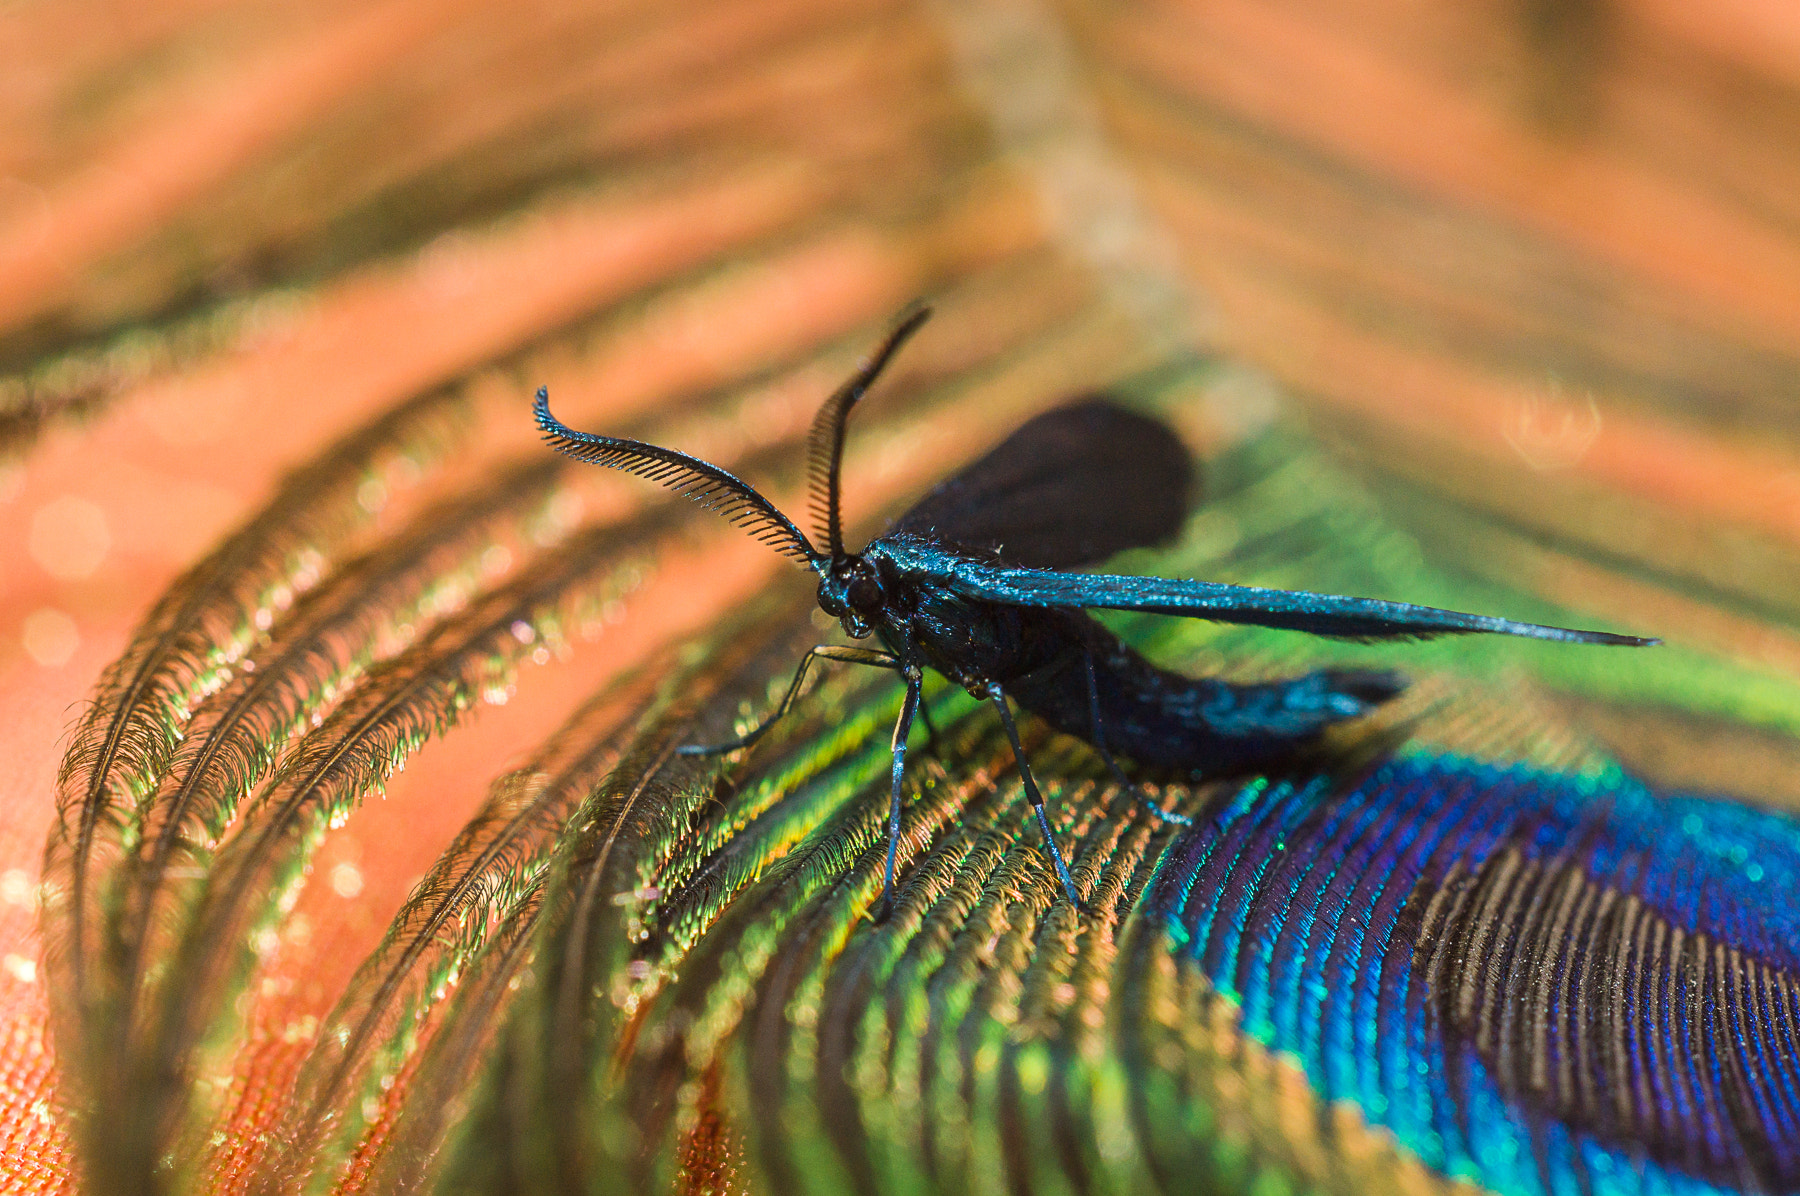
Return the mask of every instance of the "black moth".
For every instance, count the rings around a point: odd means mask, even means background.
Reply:
[[[750,745],[789,710],[815,657],[899,672],[907,688],[892,740],[892,783],[882,910],[891,904],[908,735],[920,701],[922,670],[929,667],[993,703],[1008,738],[1051,863],[1070,902],[1081,905],[1019,740],[1007,699],[1092,746],[1117,780],[1129,786],[1111,750],[1146,764],[1217,775],[1275,766],[1315,743],[1328,725],[1363,715],[1401,691],[1405,682],[1392,672],[1328,669],[1260,685],[1191,678],[1154,666],[1084,611],[1095,608],[1145,611],[1373,641],[1483,632],[1580,643],[1646,646],[1657,640],[1532,624],[1403,603],[1186,580],[1070,572],[1129,548],[1166,542],[1183,526],[1194,470],[1191,454],[1167,426],[1098,398],[1077,400],[1030,419],[990,453],[940,485],[858,554],[845,550],[841,529],[839,470],[849,412],[930,310],[921,307],[902,317],[872,357],[820,408],[810,432],[809,469],[816,527],[827,543],[822,552],[766,497],[722,469],[669,448],[570,430],[549,413],[547,390],[538,390],[534,415],[549,445],[571,456],[652,479],[720,514],[819,574],[818,602],[856,640],[875,634],[883,649],[823,644],[807,652],[777,710],[749,733],[723,744],[682,748],[687,755],[726,752]],[[1150,805],[1164,820],[1188,820]]]

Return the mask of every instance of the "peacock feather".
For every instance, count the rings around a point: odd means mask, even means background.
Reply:
[[[1789,148],[1756,112],[1788,112],[1793,92],[1722,23],[1707,37],[1652,5],[1499,14],[1423,5],[1406,21],[1244,0],[1140,4],[412,5],[395,0],[353,14],[176,12],[87,30],[80,5],[24,7],[16,35],[63,72],[5,95],[15,158],[50,181],[1,192],[0,313],[0,521],[18,537],[0,593],[9,628],[55,607],[86,637],[63,674],[38,631],[0,660],[0,739],[22,761],[0,841],[2,1175],[24,1192],[651,1192],[1800,1192],[1800,564],[1790,395],[1800,317]],[[677,753],[753,725],[823,630],[809,580],[770,550],[641,481],[573,468],[536,441],[530,395],[547,383],[571,423],[680,448],[753,481],[789,513],[804,506],[808,421],[895,311],[923,294],[938,314],[856,416],[844,469],[854,541],[1039,410],[1091,390],[1170,421],[1202,459],[1202,494],[1178,540],[1111,569],[1374,596],[1667,638],[1637,653],[1475,638],[1380,646],[1140,615],[1105,621],[1159,664],[1248,681],[1330,666],[1400,670],[1404,695],[1267,776],[1139,778],[1184,823],[1155,819],[1084,744],[1026,718],[1020,728],[1087,911],[1061,900],[992,708],[930,677],[931,740],[914,739],[894,911],[879,920],[895,679],[829,669],[754,749],[715,760]],[[170,547],[162,557],[116,533],[109,565],[46,583],[65,491]],[[176,499],[198,477],[227,512],[183,541]],[[25,740],[37,707],[81,698],[63,744]]]

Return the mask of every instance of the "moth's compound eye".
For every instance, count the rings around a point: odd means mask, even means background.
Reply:
[[[880,609],[884,600],[884,594],[878,579],[871,573],[865,573],[854,578],[847,587],[846,596],[849,606],[854,610],[865,615],[874,613]]]

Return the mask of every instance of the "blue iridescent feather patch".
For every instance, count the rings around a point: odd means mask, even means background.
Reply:
[[[1800,1190],[1800,904],[1800,822],[1723,800],[1657,794],[1615,768],[1597,779],[1440,755],[1412,755],[1387,760],[1349,781],[1257,781],[1220,802],[1171,844],[1144,901],[1218,990],[1239,1004],[1246,1033],[1297,1061],[1322,1101],[1349,1101],[1432,1168],[1500,1192]]]

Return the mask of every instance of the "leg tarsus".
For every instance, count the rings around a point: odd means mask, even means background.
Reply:
[[[1087,912],[1087,907],[1080,897],[1069,869],[1058,846],[1048,818],[1043,799],[1027,763],[1020,739],[1002,690],[998,683],[990,683],[987,687],[988,694],[1000,715],[1005,732],[1011,745],[1027,796],[1033,806],[1045,843],[1048,855],[1068,901],[1080,911]]]

